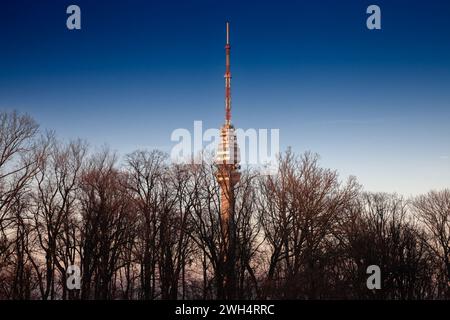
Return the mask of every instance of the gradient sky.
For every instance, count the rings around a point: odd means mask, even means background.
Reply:
[[[373,1],[326,0],[308,1],[220,1],[206,0],[160,1],[1,0],[0,8],[0,109],[30,113],[45,129],[53,129],[64,139],[82,137],[95,146],[108,145],[122,154],[141,148],[157,148],[167,151],[175,144],[169,140],[175,128],[193,129],[193,120],[203,120],[205,128],[218,128],[223,121],[223,89],[225,21],[231,21],[233,92],[233,119],[236,126],[242,128],[280,128],[281,150],[291,146],[297,153],[309,150],[321,154],[321,165],[339,170],[342,178],[354,174],[367,191],[397,192],[408,196],[450,186],[450,0],[419,1],[403,0]],[[369,31],[366,27],[366,7],[371,4],[380,5],[382,12],[382,31]],[[71,4],[80,5],[82,14],[82,31],[66,30],[66,7]]]

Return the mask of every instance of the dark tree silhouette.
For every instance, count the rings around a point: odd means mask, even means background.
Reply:
[[[250,168],[241,168],[239,181],[234,187],[232,227],[227,240],[220,221],[221,191],[217,179],[217,165],[205,157],[201,164],[173,164],[163,152],[138,150],[126,156],[120,163],[116,154],[105,148],[92,153],[84,142],[77,140],[69,142],[58,141],[53,133],[40,134],[36,123],[28,115],[0,112],[0,299],[213,299],[227,297],[248,299],[450,299],[450,190],[434,191],[409,200],[395,194],[365,192],[353,176],[344,182],[340,180],[337,172],[320,166],[318,156],[311,153],[296,155],[290,150],[280,155],[278,172],[269,176]],[[381,290],[369,290],[366,285],[367,269],[372,264],[381,268]],[[68,287],[68,268],[79,267],[81,274],[81,289]]]

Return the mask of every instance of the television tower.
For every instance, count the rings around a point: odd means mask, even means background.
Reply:
[[[221,129],[220,138],[216,160],[217,168],[216,177],[221,190],[220,224],[221,228],[222,243],[221,248],[221,264],[220,268],[223,268],[221,274],[223,278],[223,287],[218,289],[218,294],[219,298],[234,299],[236,290],[235,261],[236,250],[235,233],[235,219],[234,215],[235,207],[235,196],[234,192],[235,186],[240,180],[239,166],[240,156],[234,127],[231,123],[231,82],[230,59],[230,31],[229,24],[227,21],[226,26],[226,43],[225,48],[226,58],[225,85],[225,122]]]

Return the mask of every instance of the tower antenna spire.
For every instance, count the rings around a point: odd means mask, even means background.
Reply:
[[[226,44],[225,48],[226,54],[226,61],[225,84],[225,110],[226,114],[225,117],[225,121],[226,125],[231,125],[231,82],[230,59],[230,48],[231,50],[230,41],[230,33],[229,22],[227,22],[226,25]]]

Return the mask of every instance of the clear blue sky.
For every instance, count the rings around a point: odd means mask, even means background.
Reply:
[[[398,0],[380,1],[319,0],[313,1],[219,1],[203,0],[155,1],[5,0],[0,5],[0,109],[28,112],[45,128],[54,129],[60,137],[67,139],[81,137],[98,146],[106,143],[123,154],[142,147],[171,150],[170,133],[177,128],[192,129],[194,120],[203,120],[205,127],[220,127],[223,118],[224,28],[226,19],[232,24],[233,119],[238,128],[280,128],[281,149],[291,146],[298,152],[309,150],[321,154],[323,166],[337,169],[343,178],[355,174],[367,190],[394,192],[409,195],[450,186],[450,2],[445,0],[417,1]],[[366,27],[366,7],[377,3],[382,9],[382,31],[369,31]],[[82,13],[82,31],[66,30],[66,7],[71,4],[80,5]]]

